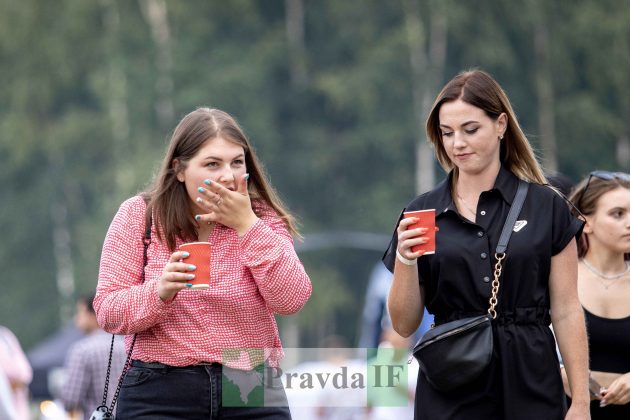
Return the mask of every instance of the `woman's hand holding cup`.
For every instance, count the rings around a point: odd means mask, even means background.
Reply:
[[[162,274],[158,280],[158,294],[161,300],[166,302],[171,300],[176,296],[179,291],[189,287],[190,281],[195,278],[194,272],[197,268],[193,265],[179,261],[189,256],[189,253],[184,251],[177,251],[172,253],[168,262],[165,266]]]
[[[427,243],[429,239],[422,235],[425,235],[429,229],[420,227],[409,229],[410,226],[418,222],[418,218],[411,217],[409,218],[403,218],[400,222],[397,230],[398,234],[398,246],[397,251],[402,257],[408,260],[414,260],[424,254],[423,249],[415,252],[411,248],[415,246]]]
[[[435,234],[438,229],[435,224],[435,209],[428,209],[414,211],[404,212],[398,228],[398,247],[397,251],[399,260],[406,265],[415,265],[418,257],[428,254],[434,254],[436,242]]]

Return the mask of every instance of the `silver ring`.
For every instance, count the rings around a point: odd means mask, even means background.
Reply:
[[[220,206],[223,201],[222,197],[218,197],[220,198],[216,201],[216,205],[219,206]]]

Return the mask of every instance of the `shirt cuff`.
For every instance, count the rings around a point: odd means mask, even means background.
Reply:
[[[166,310],[170,310],[172,302],[174,301],[177,295],[173,298],[167,301],[163,301],[159,296],[158,291],[158,280],[154,280],[149,283],[150,296],[149,299],[150,304],[149,309],[151,313],[161,313]]]

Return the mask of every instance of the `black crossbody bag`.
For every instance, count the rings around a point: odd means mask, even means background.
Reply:
[[[130,363],[137,335],[138,334],[134,334],[126,360],[124,367],[119,378],[116,390],[111,403],[107,408],[107,399],[113,352],[115,338],[115,334],[112,334],[110,350],[102,401],[102,404],[94,410],[90,417],[90,420],[114,420],[114,408],[118,398],[125,376],[131,365]],[[148,259],[147,254],[149,246],[151,242],[151,221],[147,225],[143,239],[144,248],[143,253],[143,269],[141,275],[141,280],[143,284],[145,280],[145,270]]]
[[[502,269],[502,262],[506,256],[506,249],[516,221],[526,197],[529,185],[526,181],[520,180],[516,194],[502,230],[497,246],[495,256],[496,262],[488,313],[480,316],[461,319],[442,324],[428,331],[413,348],[413,356],[418,360],[420,369],[433,387],[440,391],[450,391],[473,381],[489,366],[493,352],[493,337],[491,321],[496,318],[497,297],[500,285],[499,280]]]

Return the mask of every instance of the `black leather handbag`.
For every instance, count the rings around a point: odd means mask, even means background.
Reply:
[[[439,325],[428,331],[413,348],[413,355],[418,360],[420,369],[432,386],[440,391],[450,391],[471,382],[484,372],[489,365],[493,354],[493,345],[492,320],[496,318],[496,306],[503,260],[506,256],[507,245],[526,196],[530,184],[521,180],[498,242],[495,255],[496,262],[488,313],[480,316],[461,319]]]

